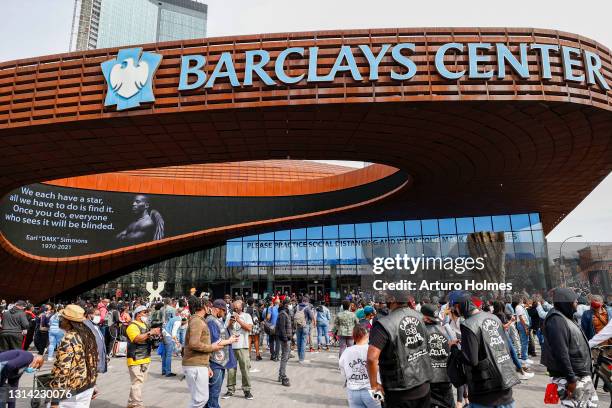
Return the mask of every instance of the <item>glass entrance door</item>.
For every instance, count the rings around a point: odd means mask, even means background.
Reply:
[[[279,293],[282,295],[291,295],[291,286],[289,285],[275,285],[275,294],[278,293]]]
[[[308,287],[308,293],[311,302],[316,302],[325,300],[324,299],[324,285],[322,284],[309,284]]]

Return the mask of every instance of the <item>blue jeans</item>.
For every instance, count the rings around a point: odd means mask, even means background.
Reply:
[[[509,404],[508,404],[492,406],[471,403],[465,408],[515,408],[515,403],[513,402]]]
[[[526,328],[520,323],[519,324],[518,322],[517,327],[519,333],[521,344],[521,357],[520,355],[521,360],[527,360],[528,358],[528,349],[529,341],[528,332]]]
[[[328,326],[327,324],[323,325],[322,325],[317,324],[317,339],[318,347],[321,347],[322,344],[326,345],[324,346],[329,346],[329,331]],[[324,342],[322,341],[325,340]]]
[[[513,362],[517,369],[522,369],[522,365],[519,359],[518,358],[516,351],[508,333],[506,333],[509,351]]]
[[[211,367],[213,371],[213,376],[209,380],[209,398],[207,403],[206,408],[220,408],[219,401],[219,397],[221,392],[225,374],[225,370],[223,369]]]
[[[172,357],[174,350],[174,341],[170,340],[171,341],[164,340],[164,352],[161,357],[162,363],[162,375],[170,374],[172,371],[171,367],[172,361]]]
[[[61,341],[64,335],[63,329],[58,331],[52,330],[53,331],[49,331],[49,339],[48,354],[48,358],[53,358],[54,356],[54,352],[57,347]]]
[[[542,332],[542,330],[540,327],[535,333],[539,343],[540,347],[542,347],[544,342],[544,336]]]
[[[185,342],[186,328],[179,328],[178,330],[177,335],[179,343],[184,346],[185,344]]]
[[[361,389],[359,390],[347,390],[349,408],[380,408],[381,404],[371,396],[368,389]]]
[[[297,328],[297,332],[296,333],[297,337],[297,341],[298,355],[299,361],[304,361],[305,357],[305,352],[306,342],[309,335],[310,328],[311,327],[307,326],[302,328]]]

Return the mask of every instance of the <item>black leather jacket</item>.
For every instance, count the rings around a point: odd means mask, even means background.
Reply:
[[[288,341],[292,339],[293,334],[291,318],[286,308],[280,308],[278,318],[275,328],[275,334],[279,337],[281,341]]]

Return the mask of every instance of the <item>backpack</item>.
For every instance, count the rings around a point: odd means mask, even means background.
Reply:
[[[450,354],[447,361],[447,374],[453,386],[457,388],[467,383],[467,377],[465,372],[465,368],[462,359],[461,350],[457,347],[452,347]]]
[[[298,306],[297,310],[294,315],[294,321],[297,328],[302,328],[306,327],[307,323],[306,322],[306,318],[305,311],[306,307],[302,308]]]

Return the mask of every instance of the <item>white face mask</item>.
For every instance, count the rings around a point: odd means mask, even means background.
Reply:
[[[141,316],[140,319],[142,323],[147,324],[148,322],[148,317],[146,316]]]
[[[95,324],[99,324],[101,319],[99,315],[94,315],[96,316],[93,316],[92,322]]]

